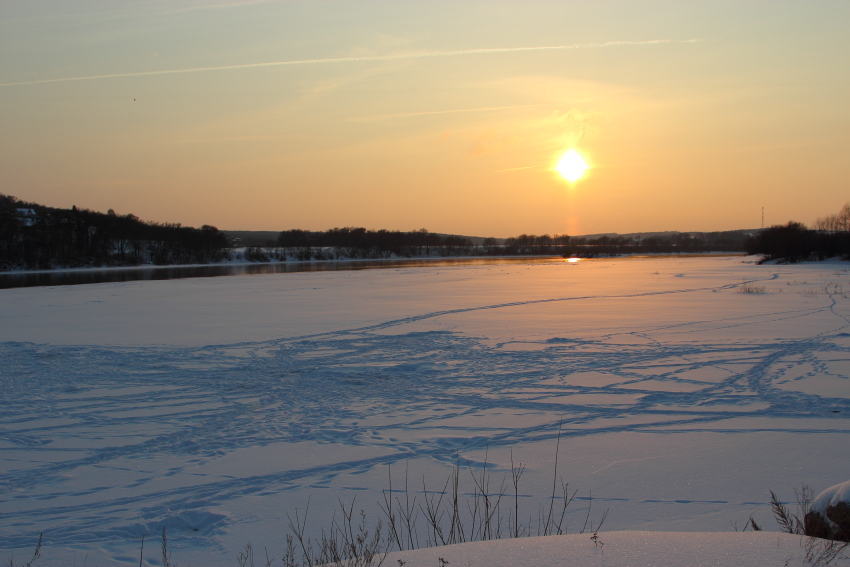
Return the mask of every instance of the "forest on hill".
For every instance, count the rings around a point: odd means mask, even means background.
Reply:
[[[59,267],[120,266],[146,264],[183,264],[216,262],[227,258],[230,244],[225,236],[214,227],[206,225],[198,229],[177,224],[146,222],[131,214],[117,215],[111,210],[106,214],[75,207],[68,209],[54,208],[23,201],[11,196],[0,194],[0,268],[5,270],[17,268],[46,269]]]

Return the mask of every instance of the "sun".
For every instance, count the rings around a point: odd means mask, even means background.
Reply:
[[[570,182],[575,182],[583,176],[588,167],[587,163],[579,153],[570,148],[560,159],[555,168],[563,178]]]

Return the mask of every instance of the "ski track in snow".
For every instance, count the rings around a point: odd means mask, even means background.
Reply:
[[[51,546],[75,545],[108,537],[132,538],[151,533],[179,512],[211,535],[225,519],[206,510],[240,497],[325,486],[339,475],[363,473],[378,465],[419,458],[451,463],[457,451],[515,446],[555,438],[562,420],[562,439],[622,431],[654,432],[759,431],[713,427],[729,418],[799,418],[800,426],[769,430],[801,433],[845,433],[850,401],[780,388],[782,380],[822,376],[848,381],[826,362],[850,355],[847,317],[832,302],[767,314],[603,331],[595,336],[488,343],[485,339],[450,331],[400,332],[404,324],[481,309],[505,310],[537,303],[577,301],[608,296],[557,298],[434,312],[343,331],[266,341],[197,347],[68,347],[9,342],[0,343],[4,372],[0,421],[0,455],[14,464],[0,472],[0,545],[5,548],[27,547],[43,526],[60,524],[49,533]],[[179,474],[189,464],[224,455],[241,447],[306,441],[388,449],[384,452],[313,467],[210,480],[199,478],[198,484],[144,490],[161,471],[137,469],[124,487],[136,489],[126,496],[116,496],[115,486],[91,486],[72,494],[58,487],[66,476],[84,467],[127,467],[151,455],[181,456],[165,475]],[[835,329],[808,338],[732,340],[705,339],[700,333],[769,322],[792,324],[796,318],[825,314],[836,319]],[[579,373],[600,373],[610,378],[601,384],[572,383],[564,378]],[[497,416],[487,425],[463,426],[458,419],[482,414]],[[634,297],[664,293],[699,293],[738,285],[612,296]],[[838,420],[835,428],[806,426],[808,418]],[[547,414],[535,423],[512,422],[511,416]],[[698,379],[706,369],[722,379]],[[27,512],[15,511],[23,498]],[[588,395],[602,400],[588,404]]]

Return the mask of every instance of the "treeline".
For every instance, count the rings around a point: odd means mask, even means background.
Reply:
[[[791,221],[784,225],[776,225],[762,231],[748,239],[744,245],[748,254],[763,254],[765,260],[782,260],[790,262],[812,259],[821,260],[834,257],[850,258],[850,204],[845,204],[839,213],[816,219],[814,228],[810,229],[802,223]]]
[[[225,259],[229,253],[229,240],[214,227],[206,225],[199,229],[174,224],[146,222],[131,214],[117,215],[111,210],[106,214],[84,209],[58,209],[22,201],[14,197],[0,194],[0,269],[6,270],[18,268],[45,269],[61,267],[108,266],[115,265],[208,263]]]
[[[409,232],[381,230],[368,230],[364,228],[348,227],[331,229],[323,232],[313,232],[302,230],[291,230],[280,232],[277,241],[277,247],[288,251],[287,255],[300,260],[350,258],[354,259],[424,256],[434,255],[448,256],[471,255],[476,248],[471,239],[452,235],[439,235],[423,229]]]
[[[278,259],[291,258],[300,260],[347,259],[429,256],[483,256],[548,255],[591,257],[641,253],[691,253],[717,251],[743,251],[748,232],[743,230],[711,233],[676,233],[646,238],[601,236],[597,238],[571,237],[567,235],[522,235],[505,239],[486,238],[476,245],[470,238],[432,233],[424,229],[408,232],[346,227],[320,232],[289,230],[279,234],[274,250],[266,251],[253,247],[246,250],[245,257],[254,260],[273,257]]]
[[[266,241],[264,246],[242,246],[214,227],[205,225],[199,229],[166,223],[144,222],[132,214],[118,215],[111,210],[106,214],[84,209],[63,209],[47,207],[0,194],[0,270],[139,265],[144,264],[203,264],[235,258],[249,262],[330,260],[409,257],[552,255],[590,257],[648,253],[681,253],[743,251],[746,243],[760,249],[776,245],[773,241],[748,239],[748,231],[704,233],[664,233],[659,235],[601,236],[597,238],[524,234],[506,239],[487,238],[483,239],[433,233],[425,229],[409,231],[370,230],[360,227],[335,228],[325,231],[288,230],[278,233],[276,241]],[[819,230],[818,238],[800,239],[801,226],[794,228],[782,227],[782,234],[794,232],[790,239],[803,248],[792,257],[802,257],[811,247],[811,241],[821,242],[824,234],[834,235],[836,230]],[[845,207],[844,215],[818,220],[831,227],[850,224],[850,208]]]
[[[506,239],[502,245],[493,245],[487,253],[511,255],[554,254],[587,258],[628,254],[673,253],[728,252],[743,251],[748,232],[743,230],[706,233],[676,233],[646,237],[638,236],[601,236],[596,238],[584,237],[572,237],[565,235],[547,236],[522,235]]]

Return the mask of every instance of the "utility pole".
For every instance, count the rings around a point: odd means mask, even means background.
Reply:
[[[761,228],[764,229],[764,207],[762,207],[762,211]]]

